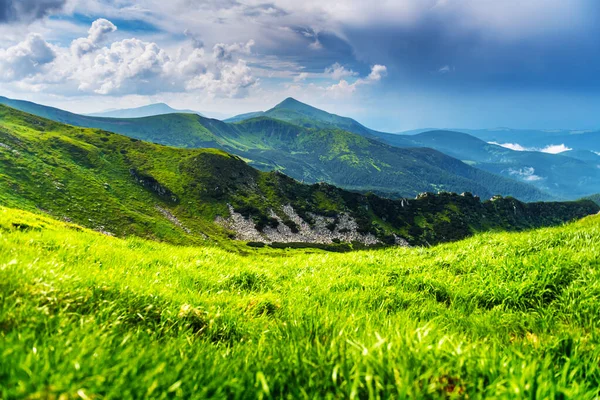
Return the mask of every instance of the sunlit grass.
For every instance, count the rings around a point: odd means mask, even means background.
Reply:
[[[134,238],[125,240],[112,238],[21,211],[0,208],[0,398],[134,398],[269,398],[407,398],[562,398],[593,399],[600,395],[600,353],[597,320],[600,313],[600,217],[596,216],[566,226],[515,234],[481,234],[465,241],[429,248],[371,250],[341,254],[296,251],[235,253],[212,247],[177,247]]]

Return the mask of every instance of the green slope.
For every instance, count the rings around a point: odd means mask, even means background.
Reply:
[[[525,201],[549,200],[551,196],[529,185],[487,173],[465,165],[457,160],[430,149],[402,149],[393,147],[363,136],[337,128],[307,128],[264,117],[256,118],[233,124],[193,115],[174,114],[135,119],[91,118],[29,103],[10,101],[15,107],[56,120],[78,126],[94,127],[119,133],[135,138],[167,145],[189,148],[215,147],[240,156],[254,166],[263,170],[280,170],[294,178],[311,183],[323,181],[349,189],[363,191],[372,191],[389,196],[414,196],[419,193],[429,191],[471,192],[484,198],[490,198],[493,194],[510,195]]]
[[[122,236],[134,235],[177,243],[204,243],[208,240],[221,242],[235,233],[214,222],[218,217],[229,218],[229,205],[249,219],[253,228],[265,233],[269,228],[296,227],[283,207],[289,205],[311,226],[318,224],[318,218],[331,218],[332,231],[340,227],[345,214],[355,221],[357,233],[373,235],[380,243],[392,243],[396,234],[414,244],[432,243],[459,239],[477,231],[493,229],[523,229],[559,223],[597,212],[599,208],[591,202],[523,204],[511,198],[481,203],[478,198],[450,194],[423,196],[416,200],[385,200],[373,195],[367,196],[345,191],[326,184],[303,185],[278,172],[265,173],[255,170],[237,157],[215,149],[181,149],[153,144],[104,131],[68,126],[18,111],[0,105],[0,203],[7,206],[42,211],[59,218],[73,221],[88,227]]]
[[[565,226],[516,234],[499,233],[480,235],[462,242],[430,248],[377,250],[342,254],[307,254],[298,250],[274,257],[261,250],[242,255],[216,248],[171,246],[135,239],[119,240],[17,210],[0,208],[0,397],[4,399],[105,398],[133,399],[148,398],[265,398],[558,399],[595,399],[598,395],[600,344],[597,323],[600,312],[600,217],[596,216]]]

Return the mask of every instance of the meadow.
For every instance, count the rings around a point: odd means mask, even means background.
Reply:
[[[199,398],[434,398],[553,398],[596,399],[600,394],[600,329],[600,215],[562,226],[517,233],[481,233],[463,241],[431,247],[393,248],[336,253],[313,250],[249,249],[235,252],[212,246],[182,247],[135,238],[120,239],[23,211],[0,207],[0,398],[60,399]]]

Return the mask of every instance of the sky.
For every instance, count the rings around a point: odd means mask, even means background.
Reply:
[[[449,128],[600,129],[600,3],[596,0],[384,0],[376,1],[270,0],[0,0],[0,95],[42,103],[80,113],[135,107],[163,101],[175,108],[194,109],[218,118],[270,108],[289,96],[328,111],[353,118],[374,129],[391,132],[430,127]]]

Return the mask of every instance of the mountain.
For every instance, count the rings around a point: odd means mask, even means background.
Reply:
[[[154,144],[100,130],[68,126],[0,105],[0,205],[40,212],[110,234],[121,236],[133,235],[180,244],[218,242],[230,246],[228,238],[271,244],[296,242],[329,245],[339,242],[353,242],[364,245],[404,243],[419,244],[457,240],[474,232],[495,229],[516,230],[559,223],[598,212],[600,208],[591,201],[564,203],[523,203],[511,198],[499,198],[484,202],[469,194],[422,195],[413,200],[393,200],[350,192],[326,184],[304,185],[278,172],[265,173],[250,167],[240,158],[215,149],[182,149]],[[303,129],[290,125],[291,129]]]
[[[202,114],[198,112],[190,110],[180,110],[174,109],[164,103],[157,103],[135,108],[111,110],[97,113],[86,114],[89,116],[95,117],[118,118],[139,118],[143,117],[176,113],[195,114],[202,116]]]
[[[413,131],[410,135],[403,135],[378,132],[365,127],[354,120],[325,112],[291,98],[290,97],[270,110],[258,114],[268,117],[278,119],[303,126],[323,128],[332,127],[352,132],[396,147],[409,148],[431,148],[463,161],[470,165],[489,172],[536,186],[540,190],[553,194],[561,198],[574,199],[600,191],[600,161],[600,156],[588,151],[585,155],[580,151],[562,155],[557,155],[531,151],[519,152],[486,142],[467,133],[444,130]],[[257,113],[236,116],[234,120],[245,120],[256,115]]]
[[[364,126],[353,119],[332,114],[306,104],[292,98],[287,98],[276,106],[264,112],[257,112],[244,114],[236,116],[224,121],[227,122],[238,122],[261,116],[277,119],[307,128],[328,129],[338,129],[357,134],[370,138],[376,138],[381,135],[387,135],[384,133],[375,131]],[[408,140],[403,144],[407,147],[414,147]],[[401,137],[398,137],[398,143],[401,143]]]
[[[590,151],[571,151],[558,154],[552,154],[530,151],[516,151],[485,142],[468,134],[460,132],[437,130],[411,135],[410,139],[415,146],[432,148],[459,159],[468,164],[492,173],[521,180],[560,197],[574,199],[600,191],[600,156]],[[393,140],[382,137],[382,140],[394,144]]]
[[[600,153],[587,150],[571,150],[560,153],[560,155],[577,159],[591,163],[596,165],[600,165]]]
[[[260,117],[236,123],[228,123],[191,114],[173,114],[133,119],[121,119],[88,117],[30,103],[12,101],[9,103],[34,114],[72,125],[97,128],[160,144],[189,148],[218,148],[242,157],[252,165],[263,170],[279,170],[296,179],[311,183],[323,181],[356,191],[372,191],[394,197],[413,197],[419,193],[445,191],[458,192],[471,192],[484,198],[490,198],[493,194],[510,195],[525,201],[549,200],[551,196],[527,184],[521,183],[474,168],[434,150],[419,148],[408,149],[398,148],[364,136],[335,128],[308,128],[266,117]]]

